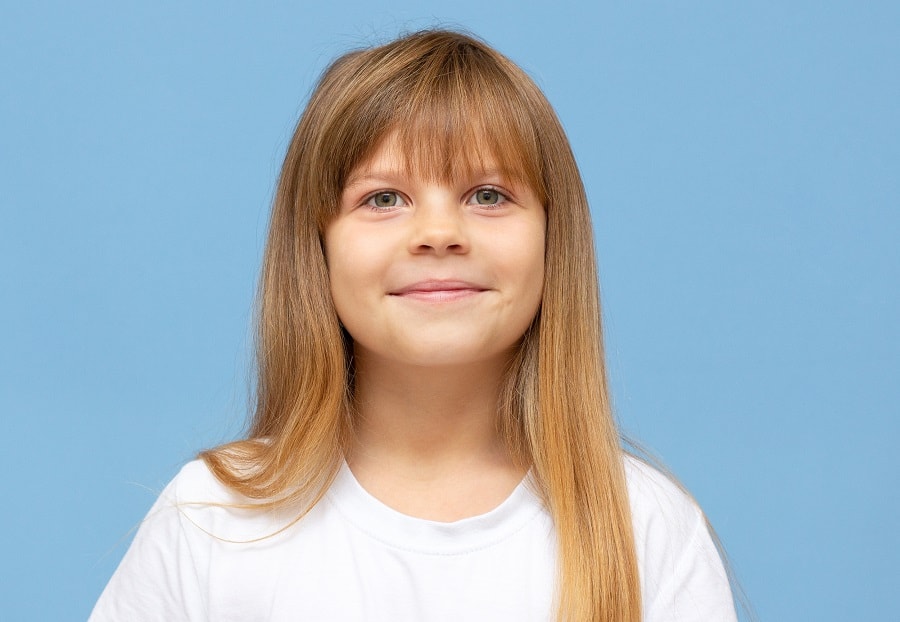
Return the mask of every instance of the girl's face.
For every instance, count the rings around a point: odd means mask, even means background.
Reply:
[[[450,182],[436,182],[414,177],[403,169],[395,141],[389,136],[372,157],[353,170],[343,191],[339,213],[324,232],[332,296],[339,317],[354,341],[357,360],[366,363],[389,362],[422,366],[445,366],[492,360],[505,361],[533,319],[541,302],[544,270],[545,210],[528,187],[505,178],[486,161],[484,170]]]

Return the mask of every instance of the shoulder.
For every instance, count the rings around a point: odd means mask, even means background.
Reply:
[[[662,565],[670,567],[676,563],[679,556],[689,552],[698,540],[705,542],[710,539],[704,514],[694,499],[670,477],[638,458],[628,455],[624,463],[636,548],[642,568],[648,573],[655,567]]]
[[[684,529],[691,530],[706,522],[702,511],[690,494],[670,477],[639,458],[627,454],[624,459],[624,467],[631,509],[635,527],[646,529],[656,526],[664,526],[669,529]]]
[[[184,536],[185,524],[191,525],[191,517],[202,515],[207,508],[218,508],[241,502],[240,498],[220,483],[201,460],[193,460],[183,466],[175,476],[160,493],[149,511],[140,524],[135,539],[137,543],[149,541],[167,547],[174,541]]]
[[[141,523],[141,530],[156,532],[169,529],[175,530],[180,529],[185,509],[197,509],[207,507],[215,507],[240,503],[242,500],[219,481],[201,460],[194,460],[184,465],[159,494],[153,505]]]
[[[259,507],[259,501],[241,495],[218,480],[202,460],[195,460],[186,464],[174,478],[161,496],[157,504],[159,510],[178,522],[185,536],[197,546],[214,547],[227,543],[247,543],[270,536],[295,521],[299,509],[291,504],[275,509]]]
[[[162,619],[173,620],[202,619],[204,608],[197,579],[195,548],[184,527],[183,499],[220,499],[224,489],[201,462],[193,461],[185,466],[165,488],[139,526],[133,541],[95,606],[90,618],[91,622],[103,622],[115,620],[133,620],[138,621]]]
[[[196,460],[185,465],[164,489],[139,527],[131,545],[97,603],[90,622],[207,619],[210,576],[235,565],[233,552],[237,550],[252,553],[258,548],[253,543],[278,531],[285,519],[276,513],[250,509],[249,500],[232,491],[217,479],[202,461]]]
[[[641,579],[646,620],[733,621],[735,616],[728,578],[703,512],[691,495],[665,474],[638,458],[626,456],[624,462],[639,570]]]
[[[181,503],[238,504],[247,502],[247,500],[226,487],[222,482],[217,479],[202,460],[196,459],[184,465],[175,477],[171,481],[161,496],[167,498],[171,501]]]

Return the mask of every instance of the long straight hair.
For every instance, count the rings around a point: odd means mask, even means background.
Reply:
[[[562,126],[542,92],[518,66],[482,42],[462,33],[434,30],[408,35],[385,45],[346,54],[334,62],[322,76],[298,124],[286,156],[274,202],[260,284],[258,310],[256,406],[247,438],[200,454],[219,480],[264,508],[302,502],[307,509],[319,501],[338,470],[353,428],[352,341],[340,324],[331,300],[322,240],[324,230],[335,215],[347,176],[390,134],[395,136],[411,173],[442,181],[477,168],[488,158],[506,173],[528,184],[542,202],[547,215],[544,287],[540,310],[519,345],[502,388],[496,424],[515,461],[530,466],[540,494],[554,522],[559,544],[557,599],[560,621],[639,622],[642,613],[639,579],[619,436],[611,412],[603,355],[598,286],[589,209],[578,169]]]

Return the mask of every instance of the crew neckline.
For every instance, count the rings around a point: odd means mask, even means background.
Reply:
[[[462,555],[490,547],[509,537],[520,530],[543,510],[542,503],[532,490],[530,474],[526,475],[506,499],[493,509],[485,513],[451,522],[434,521],[406,515],[388,506],[365,490],[352,473],[346,462],[342,462],[334,481],[325,497],[348,523],[371,538],[393,548],[429,555]]]

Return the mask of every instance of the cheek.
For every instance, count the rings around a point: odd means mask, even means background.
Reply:
[[[528,264],[529,268],[526,278],[529,284],[529,293],[532,297],[531,302],[533,306],[531,317],[532,319],[539,309],[543,296],[545,273],[545,254],[546,250],[545,231],[544,223],[534,235],[528,256]]]
[[[498,236],[497,240],[502,239],[506,242],[494,248],[498,262],[497,266],[502,266],[503,280],[512,285],[507,302],[515,311],[516,323],[529,323],[537,312],[542,299],[545,271],[545,247],[543,227],[532,226],[525,228],[516,235],[503,238]]]
[[[333,225],[326,231],[325,240],[325,253],[328,271],[330,291],[336,311],[341,322],[346,324],[348,320],[347,313],[353,308],[352,295],[356,289],[353,277],[357,276],[353,266],[352,240],[347,240],[340,227]]]
[[[531,306],[531,318],[536,314],[543,298],[544,281],[545,275],[543,245],[540,252],[530,258],[532,261],[525,277],[526,281],[524,297],[528,300]]]
[[[362,327],[368,326],[376,314],[379,296],[382,288],[389,255],[383,248],[382,240],[368,232],[361,232],[350,223],[337,221],[325,233],[325,250],[332,300],[339,319],[351,335]]]
[[[521,280],[525,289],[541,291],[543,285],[545,257],[544,227],[531,226],[525,229],[520,235],[513,238],[505,250],[504,254],[508,259],[507,269]]]

